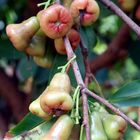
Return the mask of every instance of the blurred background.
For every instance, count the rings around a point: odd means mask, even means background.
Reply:
[[[0,0],[0,140],[7,131],[21,120],[28,112],[28,107],[31,101],[37,98],[45,88],[49,79],[49,75],[52,70],[42,68],[38,66],[30,59],[29,59],[25,53],[17,51],[12,45],[6,35],[5,30],[6,25],[13,23],[19,23],[28,18],[37,14],[37,12],[43,7],[37,7],[37,4],[43,2],[40,0]],[[99,3],[101,10],[101,14],[99,19],[93,26],[86,29],[83,35],[85,39],[84,41],[90,43],[89,49],[89,61],[92,73],[95,75],[99,83],[106,98],[107,98],[116,91],[125,83],[133,80],[140,79],[140,45],[139,47],[140,41],[137,37],[135,33],[130,30],[128,26],[124,24],[120,18],[111,12],[100,3]],[[140,114],[138,107],[131,107],[127,104],[125,104],[124,110],[130,117],[136,121],[140,122],[138,114]],[[129,128],[124,139],[129,140],[136,140],[140,139],[140,133],[131,128]],[[98,91],[94,82],[89,83],[89,89],[93,90],[98,93]],[[138,25],[140,22],[136,19],[134,15],[135,8],[134,11],[128,14]],[[82,75],[84,76],[83,63],[79,63]],[[117,4],[118,4],[116,0],[112,0]]]

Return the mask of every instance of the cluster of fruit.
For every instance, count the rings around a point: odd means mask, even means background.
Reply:
[[[95,108],[91,111],[90,118],[90,122],[91,136],[91,140],[93,139],[94,140],[122,140],[125,130],[126,132],[127,125],[126,121],[121,117],[117,115],[114,115],[109,113],[101,106],[100,105],[100,109]]]
[[[75,124],[74,120],[67,113],[72,110],[73,106],[74,108],[74,103],[70,95],[71,87],[70,81],[68,75],[65,73],[56,73],[52,79],[49,86],[46,88],[40,97],[34,101],[30,104],[29,109],[32,113],[48,121],[49,120],[53,117],[56,116],[60,116],[50,129],[49,132],[42,137],[41,140],[52,140],[56,138],[56,140],[69,140],[69,137]],[[125,130],[126,132],[127,125],[126,121],[121,117],[120,116],[111,114],[106,111],[103,107],[96,103],[98,105],[93,107],[92,105],[89,105],[89,120],[91,136],[91,140],[122,140]],[[82,138],[82,140],[86,140],[85,133],[83,133]]]
[[[62,5],[54,2],[52,5],[45,9],[38,12],[37,15],[26,20],[21,23],[17,24],[11,24],[6,27],[6,32],[12,43],[15,48],[20,51],[24,51],[27,55],[33,56],[34,61],[40,66],[49,68],[50,67],[52,63],[52,59],[50,55],[49,55],[53,49],[54,47],[50,47],[55,45],[55,49],[59,54],[66,54],[66,51],[64,42],[63,37],[67,35],[74,51],[76,49],[80,41],[80,36],[77,30],[76,31],[77,26],[76,25],[80,23],[80,25],[84,26],[88,26],[90,25],[98,19],[99,13],[99,7],[96,1],[94,0],[77,0],[71,1],[65,0]],[[50,46],[48,45],[50,41],[54,41],[53,42]]]
[[[138,4],[138,0],[118,0],[119,3],[121,7],[125,12],[130,12],[128,13],[132,12],[137,5]],[[139,4],[136,10],[134,15],[137,20],[140,21],[140,6]]]
[[[34,101],[30,104],[29,109],[32,113],[46,120],[50,120],[54,115],[56,116],[60,116],[56,122],[52,127],[49,133],[42,138],[42,140],[47,138],[50,140],[54,139],[55,138],[58,140],[67,140],[69,136],[74,125],[74,122],[66,113],[72,110],[74,103],[71,96],[70,95],[71,89],[71,85],[69,77],[66,73],[63,73],[59,72],[61,73],[56,73],[52,79],[49,85],[39,97]],[[63,115],[64,114],[66,115]]]

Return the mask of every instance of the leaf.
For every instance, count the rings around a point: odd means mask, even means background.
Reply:
[[[53,119],[47,122],[44,122],[33,129],[27,132],[21,134],[15,137],[11,138],[11,140],[22,140],[20,139],[29,140],[33,140],[31,139],[35,140],[38,140],[49,131],[52,126],[56,120],[57,119]]]
[[[50,69],[47,69],[46,67],[46,69],[39,67],[38,66],[36,74],[34,78],[34,81],[36,85],[42,85],[46,83],[49,79],[50,71]]]
[[[16,71],[16,73],[20,81],[24,81],[30,77],[32,76],[33,78],[35,75],[37,70],[37,66],[33,61],[31,58],[29,61],[27,57],[26,57],[22,59],[21,60],[18,65]]]
[[[81,40],[83,40],[83,43],[84,41],[86,47],[91,51],[93,47],[94,47],[97,42],[96,34],[95,33],[92,26],[88,26],[90,27],[81,27],[80,30]]]
[[[131,107],[129,106],[135,107],[133,106],[137,107],[140,106],[140,97],[134,97],[136,98],[124,99],[120,100],[116,101],[118,100],[112,102],[114,105],[122,107]]]
[[[131,106],[139,106],[140,104],[140,80],[137,80],[133,81],[125,85],[121,88],[109,98],[109,101],[112,103],[114,103],[122,105],[127,105],[127,107],[130,103]]]
[[[21,52],[17,51],[12,45],[10,41],[7,39],[5,40],[0,40],[0,57],[4,57],[8,59],[19,59],[26,56],[25,55],[23,52]]]
[[[28,113],[23,119],[23,120],[18,123],[14,128],[10,129],[8,133],[15,135],[15,136],[19,135],[24,132],[28,131],[32,129],[38,125],[45,121],[46,120],[41,119],[43,118],[38,117],[31,113]]]

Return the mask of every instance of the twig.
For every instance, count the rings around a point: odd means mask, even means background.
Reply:
[[[72,66],[77,82],[79,86],[80,84],[82,91],[82,93],[86,93],[87,95],[92,97],[97,100],[101,103],[102,103],[109,108],[115,113],[122,117],[134,127],[138,130],[140,131],[140,126],[137,124],[131,119],[127,116],[121,111],[117,108],[115,107],[106,100],[107,99],[102,98],[94,93],[88,90],[85,86],[83,82],[81,74],[77,63],[75,59],[71,64],[72,64]],[[74,53],[72,49],[69,41],[67,37],[65,37],[64,40],[65,44],[68,57],[68,59],[71,59],[74,55]],[[91,140],[89,139],[91,138],[87,139],[87,140]]]
[[[83,123],[86,130],[86,140],[90,140],[90,132],[89,123],[88,110],[88,106],[86,93],[85,95],[83,91],[82,93],[83,109]],[[77,62],[74,60],[72,63],[72,67],[75,74],[75,75],[78,85],[83,86],[81,87],[85,86],[81,75],[79,69]],[[66,47],[66,49],[69,61],[74,55],[75,57],[75,55],[71,47],[68,37],[65,37],[64,40]]]
[[[84,86],[82,91],[86,93],[88,95],[92,97],[98,101],[102,103],[110,109],[115,113],[123,118],[127,121],[134,127],[138,130],[140,131],[140,125],[139,125],[136,123],[122,112],[123,111],[119,111],[121,110],[115,107],[106,100],[103,98],[102,98],[94,93],[90,91],[85,87]]]
[[[84,113],[82,114],[84,114],[83,119],[84,120],[83,124],[85,124],[86,132],[86,139],[90,138],[90,132],[89,121],[88,106],[88,100],[87,95],[83,92],[81,90],[82,96],[83,110]],[[80,42],[81,52],[82,50],[83,59],[85,67],[85,78],[84,80],[85,86],[88,86],[89,81],[90,77],[90,72],[91,74],[90,67],[88,61],[88,50],[85,46],[84,42],[81,40]]]
[[[140,126],[140,107],[138,107],[138,123]]]
[[[140,27],[130,18],[115,4],[111,1],[109,0],[98,0],[101,2],[109,9],[111,10],[123,20],[137,35],[139,39],[140,37]]]

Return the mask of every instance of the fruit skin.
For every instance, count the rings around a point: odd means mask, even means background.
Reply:
[[[40,102],[41,107],[44,111],[50,114],[54,114],[58,116],[61,114],[65,113],[69,111],[73,108],[73,101],[70,95],[71,87],[70,81],[68,75],[65,73],[59,73],[55,74],[51,81],[49,86],[45,89],[41,97]]]
[[[34,36],[33,36],[29,45],[25,50],[26,53],[32,56],[44,56],[45,52],[46,38],[46,37],[42,30],[40,28]]]
[[[136,11],[135,16],[138,21],[140,21],[140,5],[139,5]]]
[[[68,140],[71,133],[72,129],[74,125],[74,123],[72,119],[67,115],[64,115],[60,116],[56,122],[54,124],[48,133],[43,136],[40,140]]]
[[[90,128],[91,132],[90,130],[91,138],[91,140],[108,140],[108,139],[105,132],[104,131],[104,130],[101,118],[103,116],[100,116],[99,112],[95,111],[93,111],[90,115]]]
[[[131,12],[133,10],[137,3],[137,0],[118,0],[119,4],[120,4],[122,9],[126,12]]]
[[[36,115],[37,116],[38,116],[46,120],[49,120],[53,117],[47,113],[43,111],[40,105],[40,97],[39,97],[31,103],[29,107],[29,111]]]
[[[33,56],[33,59],[36,64],[41,67],[46,68],[51,68],[53,64],[54,56],[54,54],[55,56],[54,51],[51,45],[50,44],[46,44],[49,45],[45,48],[45,52],[44,56]]]
[[[80,17],[81,19],[81,24],[84,26],[88,26],[90,25],[98,19],[100,12],[99,6],[98,5],[96,1],[94,0],[74,0],[71,5],[70,10],[73,17],[74,19],[75,17],[75,21],[80,15],[82,17]]]
[[[70,95],[65,92],[62,90],[63,91],[59,90],[58,92],[58,89],[50,89],[48,86],[48,91],[47,89],[46,94],[43,95],[40,101],[41,106],[44,111],[50,114],[54,114],[58,116],[71,110],[73,106],[73,101]]]
[[[63,4],[64,6],[69,8],[73,0],[63,0]]]
[[[70,93],[71,91],[71,84],[70,79],[67,73],[63,73],[59,72],[55,74],[50,82],[50,87],[54,88],[58,89],[56,88],[64,90],[65,92]]]
[[[26,20],[21,23],[17,24],[10,24],[6,27],[6,31],[7,35],[15,48],[20,51],[24,51],[26,47],[27,48],[28,47],[31,40],[31,39],[38,30],[39,28],[39,23],[37,19],[37,17],[33,16],[35,17],[32,17]]]
[[[104,127],[104,129],[108,138],[108,139],[113,140],[118,140],[122,139],[122,138],[127,127],[127,124],[125,120],[121,117],[117,115],[116,115],[101,113],[103,125]]]
[[[73,50],[75,50],[77,48],[80,41],[80,36],[78,32],[76,30],[72,29],[71,29],[68,34],[68,37]],[[59,54],[66,54],[66,51],[64,42],[63,38],[57,38],[59,39],[55,39],[54,42],[56,50]]]
[[[72,15],[71,17],[70,11],[63,6],[58,4],[54,4],[48,8],[47,9],[42,11],[38,16],[40,20],[40,25],[45,34],[52,39],[54,39],[62,37],[66,35],[66,34],[72,26],[73,22]]]

